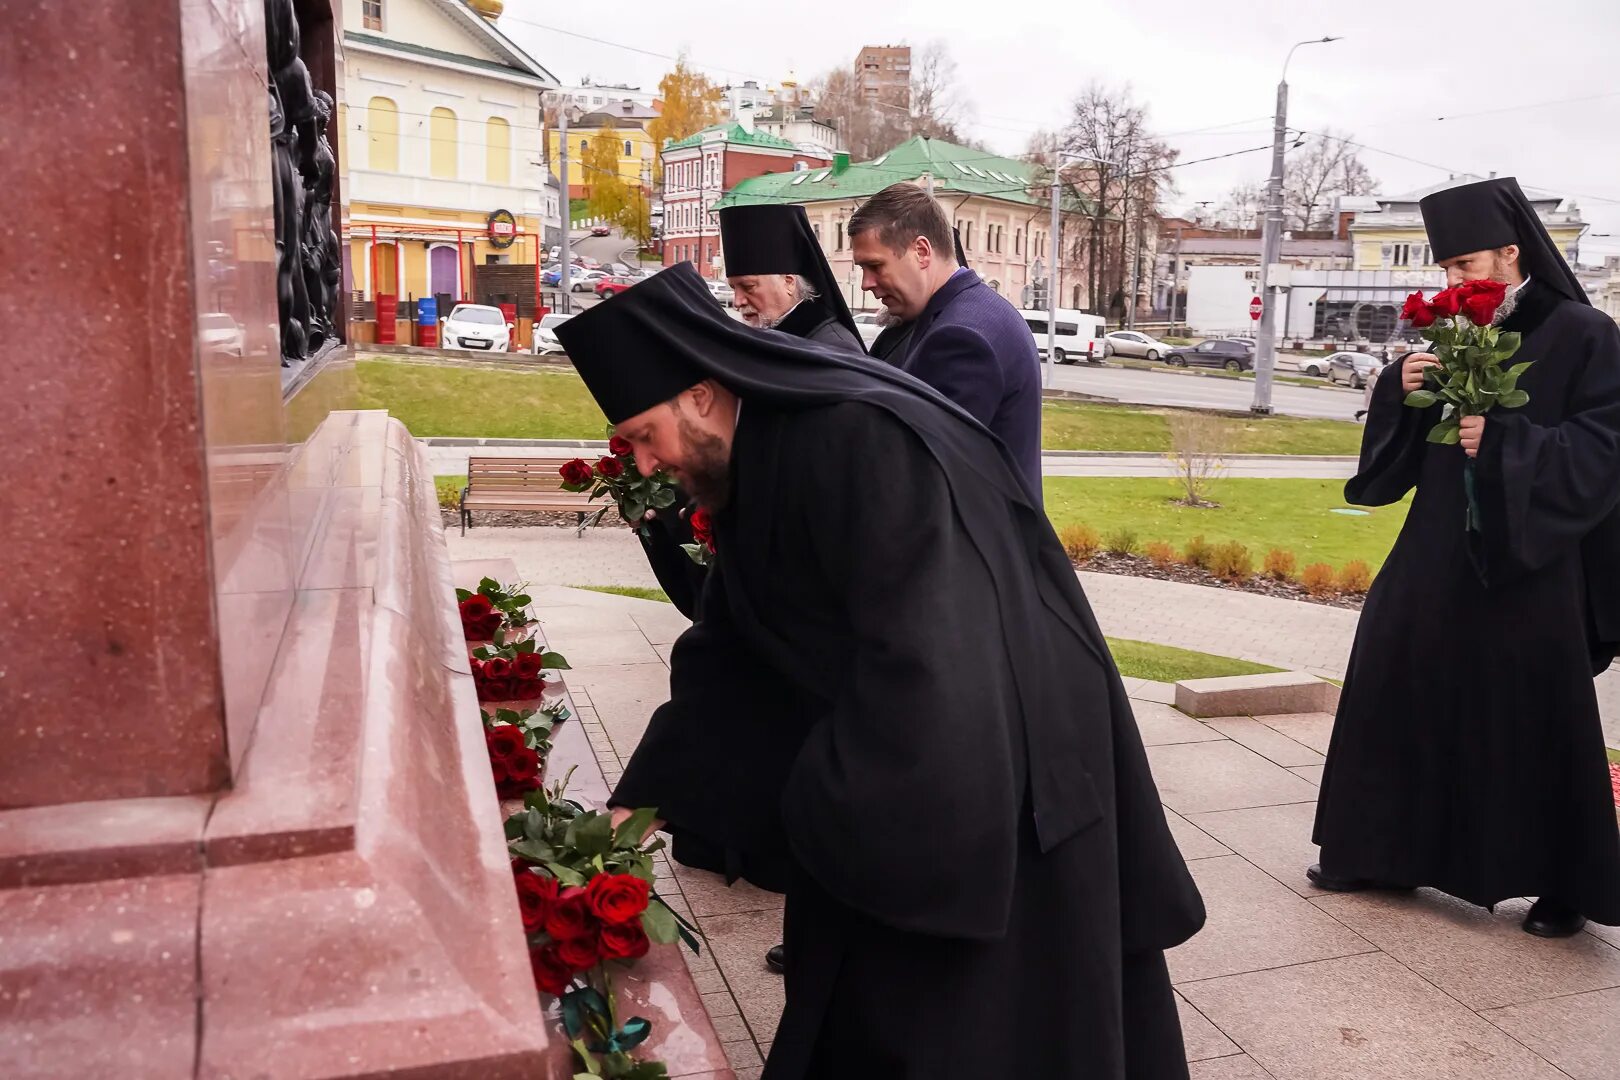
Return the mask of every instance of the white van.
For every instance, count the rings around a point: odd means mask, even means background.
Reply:
[[[1057,363],[1066,363],[1083,358],[1089,362],[1098,363],[1104,358],[1105,344],[1105,319],[1076,309],[1059,308],[1056,313],[1057,321],[1054,358]],[[1049,314],[1047,310],[1021,309],[1019,313],[1029,326],[1040,356],[1045,358],[1049,334]]]

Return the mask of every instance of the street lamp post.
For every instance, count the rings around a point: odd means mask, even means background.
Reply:
[[[1260,281],[1263,304],[1256,345],[1256,372],[1254,397],[1251,412],[1268,416],[1272,411],[1272,390],[1276,359],[1275,349],[1277,312],[1279,292],[1271,280],[1271,268],[1278,261],[1283,227],[1283,187],[1287,100],[1286,71],[1294,51],[1305,45],[1342,40],[1334,35],[1296,43],[1288,52],[1277,89],[1271,174],[1268,180],[1266,214],[1263,227],[1261,276]]]

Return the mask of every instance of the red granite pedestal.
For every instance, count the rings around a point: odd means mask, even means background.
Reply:
[[[409,433],[381,412],[355,412],[352,357],[339,346],[284,388],[278,352],[263,0],[90,0],[76,5],[5,5],[0,70],[11,178],[0,248],[27,253],[27,268],[0,281],[0,325],[17,328],[49,309],[57,345],[8,341],[0,371],[0,422],[13,466],[0,496],[0,723],[0,1077],[533,1077],[549,1075],[552,1056],[527,960],[458,621],[430,468]],[[326,0],[297,0],[316,82],[340,87],[341,39]],[[239,346],[210,352],[198,327],[223,312],[243,330]]]

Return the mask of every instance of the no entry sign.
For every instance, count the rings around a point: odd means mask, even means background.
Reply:
[[[1251,299],[1249,307],[1249,314],[1252,320],[1259,320],[1262,314],[1263,304],[1261,297],[1256,296]]]

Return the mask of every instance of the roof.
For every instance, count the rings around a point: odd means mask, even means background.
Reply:
[[[498,29],[494,21],[487,18],[463,0],[434,0],[435,4],[451,17],[464,29],[484,38],[493,49],[507,57],[512,67],[543,80],[551,87],[559,86],[559,80]]]
[[[511,75],[527,76],[551,85],[556,81],[535,64],[532,68],[429,47],[368,33],[344,30],[344,38],[346,42],[374,47],[398,53],[442,60],[464,66]]]
[[[604,122],[616,127],[633,127],[644,128],[647,122],[660,116],[659,111],[632,102],[629,108],[625,108],[623,102],[615,102],[613,106],[594,109],[572,124],[578,127],[600,127]]]
[[[1180,241],[1179,251],[1182,256],[1195,255],[1251,255],[1258,259],[1262,250],[1262,240],[1258,238],[1236,237],[1187,238]],[[1288,257],[1339,257],[1348,258],[1353,255],[1353,244],[1350,240],[1282,239],[1281,244],[1281,255]]]
[[[710,126],[682,139],[667,143],[663,149],[667,151],[697,146],[715,140],[711,137],[716,133],[723,133],[724,142],[791,150],[795,148],[793,143],[785,139],[759,131],[749,131],[738,122],[727,122]]]
[[[1446,189],[1483,181],[1489,178],[1471,174],[1449,176],[1448,179],[1413,191],[1393,196],[1380,196],[1375,199],[1379,204],[1393,204],[1416,203],[1427,196]],[[1560,203],[1564,200],[1562,196],[1525,187],[1524,192],[1529,201],[1537,203],[1544,202]]]
[[[1034,165],[937,139],[914,137],[871,161],[852,163],[840,171],[834,166],[792,173],[775,173],[742,181],[716,204],[722,206],[784,201],[798,203],[866,198],[897,182],[917,180],[931,174],[937,195],[976,195],[1032,206],[1044,205],[1040,190],[1031,192],[1031,185],[1039,181]]]

